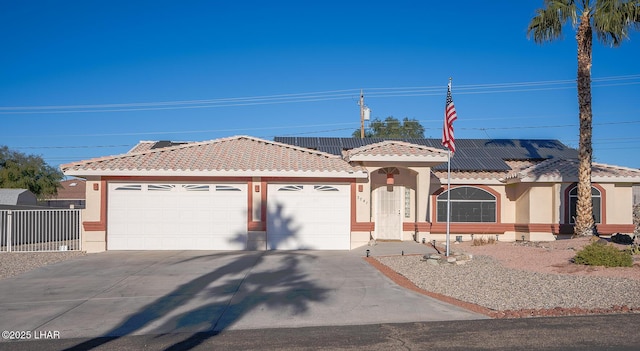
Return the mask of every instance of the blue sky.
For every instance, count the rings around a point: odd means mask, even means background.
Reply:
[[[51,165],[126,152],[140,140],[202,141],[235,135],[250,135],[268,139],[284,135],[315,136],[348,136],[359,127],[358,90],[364,89],[366,105],[372,109],[372,117],[417,118],[426,128],[425,136],[440,138],[448,77],[453,77],[453,98],[459,116],[455,124],[455,138],[555,138],[574,148],[578,143],[578,108],[575,84],[576,46],[572,27],[565,28],[564,39],[541,46],[526,38],[526,27],[543,0],[518,1],[508,0],[444,2],[400,1],[4,1],[0,1],[0,144],[27,153],[41,155]],[[640,69],[636,63],[640,53],[640,33],[636,32],[619,49],[594,44],[593,74],[594,145],[596,162],[640,168]]]

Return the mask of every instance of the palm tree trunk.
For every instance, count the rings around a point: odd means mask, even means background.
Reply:
[[[586,8],[581,16],[576,36],[578,51],[577,56],[578,60],[577,64],[578,68],[577,73],[577,87],[579,107],[579,158],[578,181],[576,215],[574,233],[577,236],[588,236],[594,233],[594,227],[593,208],[591,192],[592,142],[592,119],[591,96],[591,76],[592,54],[592,30],[590,22],[590,13]]]

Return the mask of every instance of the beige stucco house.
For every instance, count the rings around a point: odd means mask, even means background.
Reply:
[[[435,139],[390,140],[341,138],[280,138],[270,141],[247,136],[237,136],[209,141],[192,143],[142,142],[125,154],[65,164],[61,168],[65,174],[86,179],[86,208],[83,213],[84,248],[92,252],[108,250],[266,250],[316,249],[321,250],[349,250],[377,240],[443,241],[446,233],[447,153]],[[457,152],[451,159],[451,236],[469,240],[472,235],[497,236],[499,240],[553,240],[555,235],[572,232],[572,215],[575,211],[576,151],[554,140],[474,140],[456,140]],[[633,233],[632,214],[633,187],[640,182],[640,170],[599,164],[593,164],[594,214],[600,234]]]

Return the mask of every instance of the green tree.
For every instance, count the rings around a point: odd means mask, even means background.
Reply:
[[[592,119],[591,76],[593,32],[602,44],[616,47],[620,45],[623,40],[628,38],[630,29],[640,29],[640,0],[544,0],[544,8],[537,10],[528,27],[527,36],[539,44],[552,41],[562,36],[563,25],[570,21],[576,31],[577,51],[577,88],[579,108],[579,147],[578,194],[574,234],[580,236],[593,235],[594,224],[591,191],[592,143]]]
[[[40,199],[44,198],[48,195],[56,195],[62,179],[63,175],[60,171],[48,165],[40,156],[28,155],[12,150],[5,146],[0,146],[0,188],[15,188],[28,189]]]
[[[424,138],[424,128],[416,119],[408,119],[406,116],[401,122],[396,118],[389,116],[383,121],[377,118],[373,119],[369,124],[369,128],[365,130],[365,138],[389,138],[393,139],[416,138]],[[353,132],[352,136],[355,138],[360,138],[361,134],[359,128]]]

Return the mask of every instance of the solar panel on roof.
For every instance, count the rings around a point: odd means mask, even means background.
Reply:
[[[457,139],[455,142],[456,149],[469,148],[475,148],[477,147],[474,141],[473,140]]]
[[[536,139],[457,139],[456,144],[457,152],[452,160],[452,168],[460,170],[493,170],[497,171],[510,169],[503,160],[559,158],[577,158],[577,150],[568,147],[558,140]],[[368,138],[362,139],[358,138],[310,137],[276,137],[274,140],[284,143],[323,151],[340,155],[342,150],[347,150],[395,139]],[[419,139],[405,138],[405,142],[446,150],[441,144],[441,140],[434,138]],[[440,165],[435,169],[446,169],[446,163]]]
[[[273,141],[278,142],[291,145],[296,145],[296,138],[294,137],[275,137]]]
[[[338,146],[319,146],[318,151],[319,151],[336,155],[341,155],[342,153],[342,148]]]
[[[342,138],[341,141],[341,145],[343,149],[353,149],[362,146],[362,142],[360,138]]]
[[[297,137],[297,144],[298,146],[310,148],[317,149],[319,145],[317,137]]]
[[[340,138],[326,137],[321,137],[323,138],[318,138],[318,143],[319,147],[325,146],[329,146],[340,147],[341,145]]]

